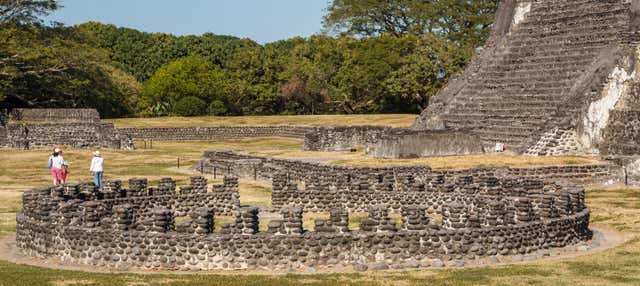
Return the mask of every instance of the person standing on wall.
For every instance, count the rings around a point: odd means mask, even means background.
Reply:
[[[94,173],[93,174],[94,179],[94,183],[100,190],[102,187],[102,181],[104,169],[104,160],[101,156],[100,151],[95,151],[93,154],[94,156],[91,162],[90,168],[90,172]]]
[[[55,148],[52,155],[50,156],[48,166],[51,172],[51,177],[54,185],[56,185],[64,183],[63,172],[63,168],[64,160],[61,153],[62,152],[59,148]]]

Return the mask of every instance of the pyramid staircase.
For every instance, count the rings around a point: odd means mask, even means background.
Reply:
[[[606,75],[590,79],[589,85],[597,84],[594,90],[585,94],[576,87],[588,73],[593,73],[593,67],[602,55],[622,42],[624,33],[630,30],[630,5],[627,1],[617,0],[540,0],[531,2],[530,10],[519,24],[514,26],[504,35],[493,35],[484,51],[472,61],[473,71],[467,71],[464,85],[444,103],[445,107],[436,114],[447,128],[468,130],[479,135],[486,148],[503,142],[506,148],[520,152],[535,143],[542,134],[560,123],[569,122],[589,102],[589,98],[598,96],[596,91],[605,84]],[[428,109],[421,117],[434,116],[434,111]],[[420,118],[415,124],[420,125]]]

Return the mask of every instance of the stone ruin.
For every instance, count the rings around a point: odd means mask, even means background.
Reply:
[[[344,150],[352,146],[366,146],[374,157],[409,157],[476,154],[478,149],[460,148],[473,145],[487,152],[495,152],[497,144],[504,146],[505,151],[536,156],[576,154],[640,155],[640,43],[640,2],[636,0],[502,0],[499,6],[491,35],[484,47],[479,48],[463,74],[453,76],[444,90],[431,99],[430,103],[407,132],[399,132],[393,128],[367,127],[344,128],[324,127],[315,134],[307,134],[305,145],[306,150]],[[439,148],[438,140],[448,135],[450,149]],[[466,133],[468,137],[463,139],[453,133]]]
[[[127,134],[118,132],[112,123],[101,122],[97,110],[93,109],[13,109],[9,115],[8,121],[0,125],[0,147],[16,149],[28,149],[51,148],[62,145],[77,148],[91,148],[134,149],[132,137]]]
[[[446,88],[434,98],[427,109],[417,119],[412,129],[428,131],[434,129],[465,130],[480,137],[484,146],[493,149],[496,143],[504,143],[507,150],[532,155],[554,155],[572,153],[633,155],[640,154],[640,134],[637,127],[640,110],[640,67],[637,62],[640,58],[640,2],[635,0],[537,0],[504,0],[500,4],[491,37],[483,48],[478,49],[470,64],[462,74],[451,80]]]
[[[195,171],[216,175],[232,175],[257,181],[273,181],[274,175],[285,174],[288,180],[296,181],[323,187],[322,192],[327,192],[327,188],[348,189],[358,186],[357,180],[365,181],[371,190],[379,191],[383,181],[389,182],[393,185],[411,187],[407,184],[419,183],[425,184],[435,177],[442,177],[447,180],[451,180],[456,177],[467,176],[476,179],[487,177],[530,179],[549,181],[566,181],[576,184],[601,184],[618,182],[623,172],[619,166],[609,163],[600,163],[585,165],[550,166],[521,168],[503,167],[479,167],[464,169],[449,169],[435,170],[427,166],[415,165],[381,167],[349,166],[330,164],[319,162],[245,154],[229,151],[221,151],[212,150],[204,152],[202,160],[192,166]]]
[[[585,189],[571,185],[562,185],[534,180],[502,180],[489,176],[478,180],[463,176],[448,181],[442,176],[433,178],[427,185],[412,184],[412,189],[396,189],[392,186],[380,191],[363,190],[358,194],[367,206],[361,209],[354,197],[349,198],[355,204],[337,205],[320,190],[300,190],[281,173],[273,178],[273,205],[283,218],[269,221],[265,230],[260,229],[259,207],[239,206],[237,177],[225,177],[222,184],[207,190],[207,180],[202,177],[193,177],[189,185],[176,189],[176,182],[169,178],[160,179],[157,187],[149,187],[147,179],[130,179],[128,188],[124,189],[120,180],[106,181],[101,191],[91,183],[74,184],[31,190],[23,194],[23,211],[17,214],[17,247],[31,256],[58,259],[63,262],[117,269],[189,270],[238,269],[277,270],[338,267],[352,264],[355,270],[428,267],[439,264],[460,265],[461,261],[513,255],[530,255],[540,251],[558,249],[590,240],[593,234],[589,229],[589,210],[584,204]],[[314,232],[303,228],[303,213],[316,210],[310,200],[330,214],[328,219],[316,219]],[[349,215],[355,211],[366,211],[369,217],[362,220],[358,230],[349,228]],[[300,199],[282,205],[282,192],[301,193]],[[215,216],[233,216],[234,220],[216,227]],[[399,196],[399,200],[373,199],[373,191],[390,197]],[[398,226],[389,213],[400,213],[402,222]],[[304,197],[307,192],[316,192],[316,197]]]

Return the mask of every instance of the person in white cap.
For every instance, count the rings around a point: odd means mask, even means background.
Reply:
[[[64,181],[63,176],[63,172],[62,167],[63,169],[64,160],[62,156],[62,152],[59,148],[55,148],[52,155],[50,156],[48,166],[51,172],[51,176],[53,184],[53,185],[57,185],[63,183]]]
[[[104,169],[104,160],[101,156],[100,151],[95,151],[93,154],[94,156],[91,162],[90,168],[90,172],[94,173],[93,174],[94,179],[94,183],[97,187],[101,189],[102,185],[102,181]]]

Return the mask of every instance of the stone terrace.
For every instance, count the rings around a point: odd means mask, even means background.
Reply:
[[[545,132],[556,126],[571,122],[589,103],[605,83],[609,70],[604,72],[600,62],[603,53],[615,51],[622,42],[622,35],[630,30],[631,14],[629,1],[611,0],[543,0],[539,1],[503,1],[501,13],[497,15],[505,19],[498,19],[492,37],[487,45],[474,59],[471,65],[459,79],[453,80],[447,90],[434,99],[434,103],[417,121],[414,128],[425,128],[430,118],[440,118],[450,129],[469,129],[480,135],[486,145],[491,146],[498,142],[505,143],[508,149],[521,151],[532,144]],[[520,13],[525,16],[520,23],[514,22],[513,13]],[[511,8],[517,12],[507,11]]]

